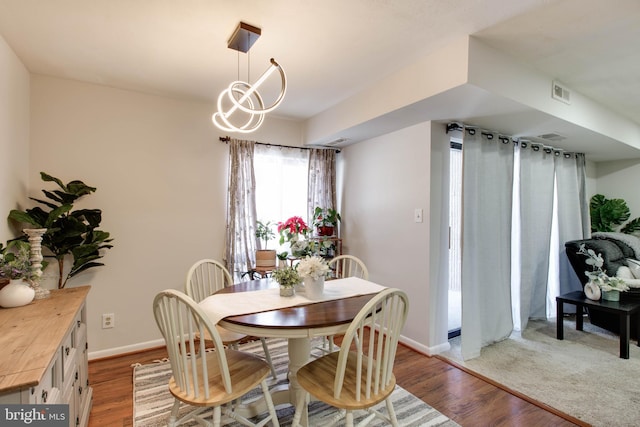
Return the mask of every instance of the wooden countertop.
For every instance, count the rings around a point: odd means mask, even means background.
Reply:
[[[40,382],[54,357],[60,345],[87,296],[91,286],[78,287],[59,290],[52,290],[49,298],[34,301],[26,306],[11,308],[0,308],[0,394],[34,386]]]

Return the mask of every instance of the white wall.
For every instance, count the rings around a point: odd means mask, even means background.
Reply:
[[[18,203],[26,201],[26,189],[28,185],[29,169],[29,73],[2,37],[0,38],[0,185],[0,242],[4,243],[9,239],[17,236],[22,231],[11,229],[6,219],[11,209],[17,209]]]
[[[640,178],[640,159],[625,160],[605,162],[599,162],[595,164],[595,173],[596,181],[595,188],[587,195],[590,197],[594,194],[602,194],[609,199],[614,198],[619,198],[624,199],[629,207],[632,219],[640,217],[640,194],[638,190],[637,184]]]
[[[98,189],[95,193],[81,200],[77,207],[101,208],[103,212],[102,228],[112,234],[114,247],[103,258],[105,266],[90,270],[72,279],[67,286],[90,284],[92,288],[88,298],[88,332],[91,358],[145,347],[144,343],[160,339],[151,310],[152,300],[158,291],[168,288],[183,289],[186,272],[192,263],[204,257],[222,258],[224,243],[228,148],[219,139],[220,134],[211,122],[212,105],[109,88],[66,80],[34,75],[31,82],[31,122],[30,193],[34,194],[50,186],[39,179],[39,171],[45,171],[67,182],[77,178]],[[250,135],[253,140],[286,144],[300,144],[300,128],[294,123],[269,117],[260,133]],[[101,313],[114,313],[116,328],[101,329]]]
[[[433,211],[430,202],[431,123],[427,122],[346,147],[338,157],[342,190],[339,203],[342,216],[341,232],[344,239],[344,253],[355,255],[363,260],[369,269],[371,280],[385,286],[396,287],[406,291],[410,299],[410,312],[403,334],[412,340],[408,344],[428,353],[429,331],[433,319],[432,302],[434,297],[430,285],[430,215]],[[424,223],[414,223],[414,211],[417,207],[424,210]],[[444,328],[446,338],[446,318]]]

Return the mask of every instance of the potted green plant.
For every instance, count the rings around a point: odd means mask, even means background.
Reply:
[[[621,199],[607,199],[604,195],[596,194],[590,200],[590,206],[591,228],[592,232],[614,232],[626,221],[630,219],[630,210],[625,200]],[[635,218],[624,225],[619,231],[623,233],[631,234],[640,230],[640,218]]]
[[[289,254],[288,251],[284,251],[277,254],[277,257],[279,261],[279,267],[282,268],[286,267],[286,265],[287,259]]]
[[[276,250],[268,250],[268,242],[275,237],[275,233],[272,228],[272,225],[270,221],[265,222],[257,221],[257,224],[255,234],[258,241],[258,245],[259,249],[256,250],[256,267],[265,267],[263,268],[275,267],[276,263]],[[260,245],[264,241],[264,246]]]
[[[334,209],[328,208],[316,207],[314,210],[314,215],[313,224],[316,229],[319,236],[332,236],[334,233],[339,221],[341,221],[341,217],[339,213]]]
[[[294,287],[302,281],[298,273],[294,267],[285,267],[276,270],[272,273],[271,278],[276,281],[277,281],[280,287],[280,296],[294,296]]]
[[[16,221],[48,229],[42,237],[42,246],[49,250],[57,260],[59,275],[58,288],[63,289],[69,279],[84,271],[104,264],[96,261],[102,257],[104,250],[112,248],[110,234],[98,229],[102,218],[102,211],[98,209],[79,209],[74,211],[73,203],[80,198],[96,191],[95,187],[89,186],[78,180],[71,181],[65,185],[61,180],[41,171],[41,179],[46,182],[54,182],[60,188],[52,191],[41,190],[47,199],[29,198],[47,208],[35,207],[24,211],[14,210],[9,213],[9,218]],[[71,257],[73,261],[70,271],[64,276],[64,263],[67,256]]]

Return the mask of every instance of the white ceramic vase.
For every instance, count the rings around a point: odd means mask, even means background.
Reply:
[[[307,298],[314,300],[322,299],[323,295],[324,287],[324,282],[325,280],[323,276],[318,279],[314,279],[311,277],[305,277],[304,282],[305,294]]]
[[[7,308],[18,307],[28,304],[35,298],[35,290],[25,281],[21,279],[13,279],[0,290],[0,306]]]

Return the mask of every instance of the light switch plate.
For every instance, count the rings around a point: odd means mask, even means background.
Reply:
[[[423,221],[423,209],[419,208],[416,208],[414,211],[414,222],[417,223],[422,223]]]

